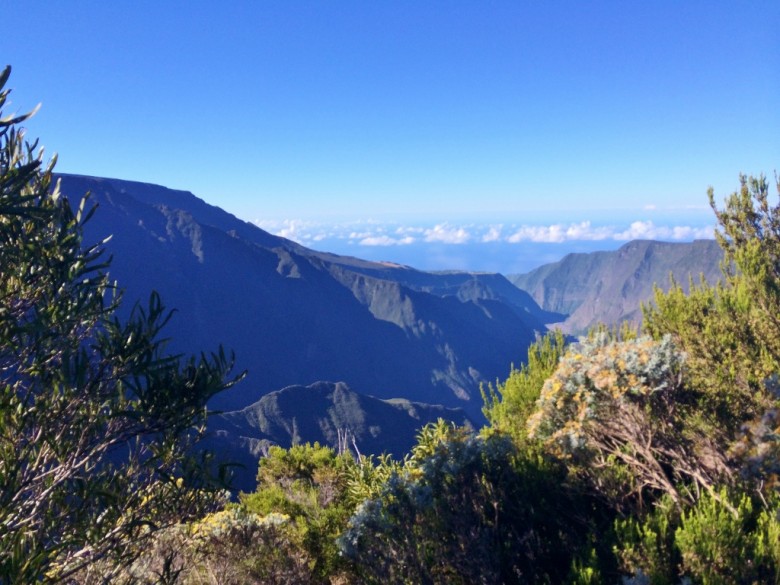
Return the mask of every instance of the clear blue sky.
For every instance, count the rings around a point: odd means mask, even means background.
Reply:
[[[237,2],[131,1],[12,2],[3,6],[2,60],[12,65],[13,107],[22,112],[42,102],[41,112],[28,124],[29,132],[60,157],[59,171],[141,180],[187,190],[248,220],[349,217],[521,218],[526,214],[572,209],[608,215],[610,210],[675,209],[705,205],[708,184],[723,196],[736,187],[739,172],[772,174],[780,164],[780,2],[630,2],[505,2],[339,1],[315,2],[277,1]]]

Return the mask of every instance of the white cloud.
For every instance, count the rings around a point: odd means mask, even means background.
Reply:
[[[407,245],[421,242],[452,244],[501,242],[514,243],[528,242],[537,243],[560,243],[572,241],[586,241],[648,239],[683,241],[712,238],[714,229],[710,226],[703,227],[656,225],[652,220],[637,220],[626,226],[594,226],[591,221],[542,225],[525,225],[506,227],[502,224],[459,224],[441,223],[429,228],[419,224],[403,225],[394,222],[362,221],[328,223],[294,219],[280,220],[255,220],[255,224],[272,233],[301,243],[322,242],[344,240],[363,246],[384,246]]]
[[[561,224],[554,224],[547,226],[522,226],[514,233],[507,238],[508,243],[517,243],[527,241],[538,243],[559,243],[567,241],[587,240],[594,241],[608,239],[611,234],[610,229],[606,227],[593,227],[589,221],[578,223],[573,223],[568,226]]]
[[[708,239],[713,239],[713,227],[669,226],[657,226],[651,221],[634,221],[627,230],[614,233],[613,239],[618,240],[649,239],[675,240]]]
[[[673,228],[672,238],[676,240],[705,239],[714,239],[714,228],[711,226],[697,228],[686,226],[677,226]]]
[[[375,234],[371,231],[353,232],[350,232],[348,237],[349,239],[358,240],[371,237]]]
[[[359,244],[365,246],[381,246],[404,245],[415,243],[415,238],[408,236],[399,239],[390,237],[385,235],[379,235],[381,236],[366,237],[359,241]]]
[[[294,219],[288,219],[284,220],[255,220],[255,224],[259,227],[275,235],[279,236],[301,243],[314,237],[313,230],[317,227],[317,223]]]
[[[598,241],[607,239],[611,236],[610,228],[602,226],[603,227],[593,227],[590,221],[586,221],[579,223],[570,225],[566,231],[566,236],[567,240],[585,240]]]
[[[471,235],[462,227],[453,227],[446,223],[436,225],[432,228],[425,230],[424,235],[425,242],[439,242],[449,244],[462,244],[467,242],[471,239]]]
[[[664,232],[663,228],[657,228],[652,221],[636,221],[631,223],[630,227],[626,230],[614,234],[613,237],[616,240],[650,239],[653,239],[659,237],[663,237],[669,235]]]
[[[501,238],[502,230],[503,226],[499,224],[500,225],[491,225],[486,233],[482,235],[481,241],[485,243],[499,241]]]
[[[636,239],[652,239],[681,241],[686,240],[712,238],[712,227],[672,226],[657,226],[651,221],[633,221],[626,230],[611,226],[593,226],[590,221],[566,225],[562,224],[554,224],[545,226],[531,225],[523,225],[512,234],[505,239],[510,243],[530,242],[539,243],[560,243],[570,241],[600,241],[610,239],[618,241],[624,241]]]
[[[559,224],[548,226],[523,226],[513,234],[506,239],[510,243],[519,243],[525,241],[555,243],[564,242],[562,226]]]
[[[416,226],[399,226],[395,231],[396,234],[422,234],[425,232],[425,228]]]

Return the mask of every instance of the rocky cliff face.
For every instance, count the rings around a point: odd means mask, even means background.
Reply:
[[[569,254],[558,262],[545,265],[529,273],[508,276],[514,284],[529,293],[545,310],[562,314],[555,326],[573,334],[583,333],[590,327],[598,323],[616,324],[624,319],[638,324],[641,320],[641,304],[652,300],[655,284],[668,291],[671,276],[686,289],[692,277],[696,283],[703,277],[707,282],[714,283],[721,278],[720,264],[723,258],[721,249],[714,240],[701,240],[690,243],[671,243],[637,240],[626,244],[616,251],[585,254]]]

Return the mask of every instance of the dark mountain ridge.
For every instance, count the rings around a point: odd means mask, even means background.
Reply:
[[[152,289],[159,291],[165,304],[178,310],[165,333],[171,337],[171,350],[191,353],[214,348],[220,343],[236,352],[238,369],[248,369],[247,379],[236,388],[216,398],[213,408],[236,411],[256,402],[265,394],[292,385],[306,386],[321,380],[342,380],[357,391],[385,399],[396,398],[462,408],[474,417],[481,417],[480,383],[507,375],[510,363],[517,362],[543,326],[545,312],[501,275],[425,273],[406,267],[375,263],[313,251],[262,230],[200,200],[190,193],[137,182],[60,174],[63,193],[76,200],[88,191],[100,208],[85,229],[88,243],[112,236],[105,248],[114,256],[110,274],[117,279],[129,301],[146,300]]]
[[[318,382],[308,386],[291,386],[265,395],[257,402],[242,409],[213,417],[209,425],[213,435],[207,445],[227,455],[230,460],[241,464],[245,467],[237,473],[237,488],[247,490],[254,488],[254,475],[258,459],[272,445],[287,447],[297,444],[318,442],[324,445],[351,449],[363,455],[386,453],[400,459],[410,450],[421,427],[442,418],[463,426],[476,426],[463,410],[399,399],[382,400],[354,392],[343,382]]]

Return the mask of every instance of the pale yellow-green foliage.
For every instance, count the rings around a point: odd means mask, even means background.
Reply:
[[[229,533],[239,527],[244,527],[248,529],[261,529],[265,527],[282,525],[290,521],[290,516],[276,512],[261,516],[247,511],[239,506],[232,505],[224,509],[206,516],[202,519],[191,524],[188,528],[191,535],[197,539],[206,539],[220,537]]]
[[[570,347],[560,361],[556,370],[544,383],[536,410],[528,419],[529,437],[541,440],[548,453],[566,461],[570,473],[588,478],[592,488],[619,509],[642,506],[662,494],[668,494],[675,502],[695,500],[701,487],[708,489],[730,475],[723,446],[715,442],[713,426],[704,423],[697,414],[707,404],[696,404],[696,396],[684,383],[685,356],[675,345],[669,335],[658,341],[647,337],[618,341],[602,331]]]
[[[528,419],[529,436],[544,438],[548,445],[557,445],[560,455],[586,445],[589,422],[596,421],[655,393],[671,389],[678,379],[678,371],[684,357],[672,347],[669,339],[659,344],[648,337],[625,342],[613,342],[603,334],[591,340],[586,340],[571,347],[561,360],[556,370],[545,382],[542,388],[536,411]]]

